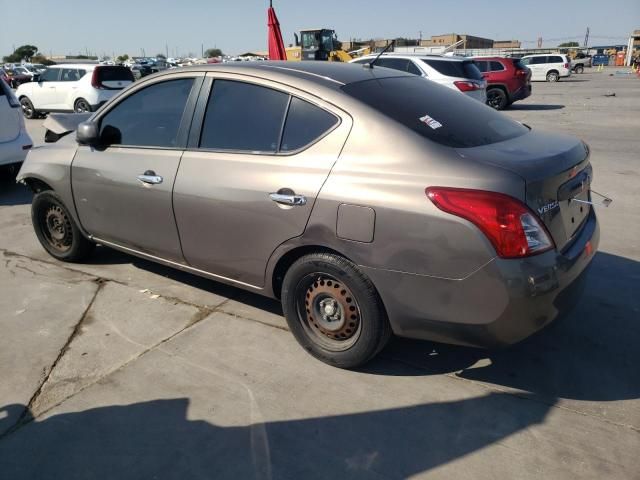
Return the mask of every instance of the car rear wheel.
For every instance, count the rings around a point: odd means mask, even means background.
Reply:
[[[373,284],[354,264],[340,256],[328,253],[316,253],[303,256],[290,267],[285,276],[282,291],[282,303],[286,319],[290,329],[300,345],[312,355],[325,363],[342,368],[354,368],[365,363],[374,357],[386,344],[391,335],[391,331],[384,306]]]
[[[575,67],[574,71],[578,74],[582,74],[584,71],[584,67],[581,65],[579,65]]]
[[[70,262],[80,261],[88,257],[96,245],[84,237],[70,214],[59,197],[52,191],[38,192],[33,198],[32,205],[32,222],[37,238],[48,253],[58,260]]]
[[[500,88],[492,88],[487,91],[487,104],[493,108],[497,110],[501,110],[505,108],[508,104],[508,99],[506,93]]]
[[[23,97],[20,99],[20,103],[24,117],[28,119],[34,119],[38,117],[38,114],[35,109],[31,101],[27,97]]]
[[[77,100],[76,101],[74,105],[74,111],[77,113],[83,113],[92,112],[91,107],[88,101],[82,98],[81,98]]]
[[[559,80],[559,76],[558,72],[554,71],[550,71],[549,73],[548,71],[546,78],[547,82],[556,82]]]

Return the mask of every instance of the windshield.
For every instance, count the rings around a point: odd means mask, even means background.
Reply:
[[[528,129],[521,124],[490,108],[453,90],[419,77],[395,77],[357,82],[343,86],[342,90],[424,137],[439,144],[459,148],[480,146],[507,140],[527,133]]]
[[[319,32],[302,32],[301,34],[302,48],[307,49],[318,49],[320,42],[320,36]]]

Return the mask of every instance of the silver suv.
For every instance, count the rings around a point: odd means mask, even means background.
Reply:
[[[452,89],[459,91],[483,103],[486,101],[486,82],[472,59],[431,55],[386,53],[375,61],[375,65],[402,71],[423,77]],[[366,64],[376,60],[377,55],[368,55],[355,60],[350,63]]]

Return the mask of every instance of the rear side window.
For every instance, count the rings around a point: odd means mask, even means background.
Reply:
[[[101,67],[96,67],[97,71],[97,79],[99,83],[109,82],[116,81],[128,81],[133,82],[134,80],[133,73],[129,69],[125,67],[115,66],[99,66]]]
[[[338,119],[333,115],[318,107],[296,97],[292,97],[283,133],[282,142],[280,150],[286,152],[297,150],[313,142],[322,136],[338,123]]]
[[[101,121],[101,137],[106,144],[113,145],[163,147],[176,147],[179,129],[187,101],[194,82],[194,78],[184,78],[154,84],[134,93],[119,103],[104,116]]]
[[[531,59],[530,64],[534,65],[535,64],[542,64],[547,63],[547,58],[549,58],[545,56],[541,56],[539,57],[531,57]]]
[[[473,61],[456,61],[436,60],[428,58],[425,58],[421,60],[443,75],[452,77],[465,78],[477,80],[482,80],[482,76],[480,71],[474,63]]]
[[[222,80],[216,80],[209,98],[200,140],[200,147],[209,149],[260,152],[277,152],[284,117],[289,99],[289,95],[272,89],[242,82]]]
[[[564,63],[564,61],[562,57],[558,56],[549,56],[548,59],[547,63]]]
[[[505,67],[498,61],[491,61],[490,64],[490,71],[501,71],[505,70]]]
[[[440,144],[457,148],[472,147],[496,143],[520,136],[528,132],[527,128],[477,101],[450,89],[417,77],[393,77],[352,83],[342,87],[343,91],[410,129],[423,137]]]
[[[475,63],[477,68],[482,72],[487,72],[488,70],[488,66],[486,61],[481,61],[477,60],[473,62]]]

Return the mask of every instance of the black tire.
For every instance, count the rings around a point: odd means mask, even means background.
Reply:
[[[75,101],[74,106],[74,112],[77,113],[85,113],[90,112],[92,111],[91,106],[88,101],[82,98],[80,98]]]
[[[559,73],[556,71],[549,71],[546,76],[547,83],[548,82],[558,82],[560,77],[559,78]]]
[[[371,360],[387,343],[392,333],[384,306],[373,284],[353,263],[338,255],[327,253],[315,253],[302,256],[288,270],[283,281],[282,298],[283,310],[289,327],[299,344],[312,355],[323,362],[341,368],[355,368]]]
[[[582,74],[584,71],[584,67],[581,65],[577,65],[574,70],[576,74]]]
[[[28,119],[33,119],[37,118],[38,114],[33,105],[31,101],[26,97],[20,98],[20,103],[24,117]]]
[[[506,92],[501,88],[490,88],[487,92],[487,105],[488,105],[497,110],[503,110],[508,104],[508,98]]]
[[[59,260],[67,262],[78,262],[88,257],[95,248],[95,244],[83,236],[69,212],[57,194],[49,190],[35,194],[32,201],[32,223],[37,237],[41,244],[50,255]]]

